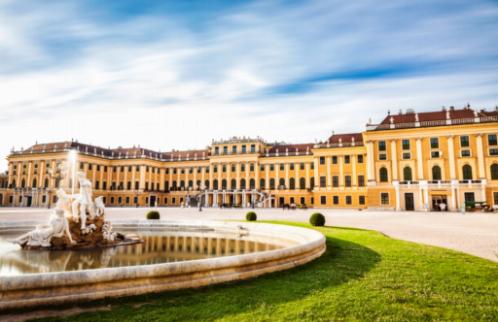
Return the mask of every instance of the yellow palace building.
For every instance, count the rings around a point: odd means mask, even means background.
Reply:
[[[84,171],[93,184],[94,195],[104,197],[106,205],[118,207],[159,206],[252,207],[297,207],[360,208],[402,210],[458,210],[467,205],[498,206],[498,110],[489,111],[466,108],[459,109],[451,108],[433,112],[388,114],[380,124],[369,124],[362,133],[334,134],[324,142],[303,144],[269,143],[260,138],[234,138],[214,142],[207,149],[184,151],[157,152],[137,147],[108,149],[76,142],[64,142],[36,144],[25,150],[13,151],[8,157],[8,174],[0,177],[0,206],[49,207],[55,203],[57,187],[71,187],[68,177],[61,180],[56,170],[62,167]],[[76,164],[69,165],[68,151],[77,151]]]

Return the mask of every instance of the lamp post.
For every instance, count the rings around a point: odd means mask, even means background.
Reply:
[[[69,160],[71,164],[72,174],[71,196],[71,198],[72,200],[75,193],[76,182],[75,184],[76,178],[76,167],[77,155],[77,151],[75,150],[70,150],[69,153]]]

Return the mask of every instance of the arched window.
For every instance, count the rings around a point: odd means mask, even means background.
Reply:
[[[210,186],[210,184],[209,180],[205,180],[204,185],[204,189],[207,189],[208,190]]]
[[[188,182],[188,186],[189,188],[193,188],[193,180],[189,180]],[[160,189],[159,184],[157,184],[157,190],[159,191]]]
[[[275,189],[275,180],[276,179],[272,178],[270,180],[270,189]]]
[[[16,182],[14,179],[11,184],[12,188],[16,188]]]
[[[21,188],[25,188],[26,184],[25,179],[22,179],[21,184]]]
[[[492,164],[490,168],[491,175],[491,179],[494,180],[498,180],[498,164],[494,163],[496,164]]]
[[[412,171],[410,167],[406,166],[405,168],[404,166],[403,173],[404,181],[413,181],[412,175]]]
[[[214,180],[213,181],[213,190],[218,190],[218,180],[216,179]]]
[[[184,188],[185,186],[185,182],[186,181],[182,180],[180,182],[180,188]]]
[[[259,189],[263,189],[262,190],[266,188],[265,185],[265,179],[260,179],[260,185]]]
[[[37,181],[35,177],[32,182],[32,188],[36,188],[37,186]]]
[[[437,165],[436,165],[432,167],[432,180],[436,181],[441,180],[442,180],[441,168]]]
[[[290,178],[289,183],[289,189],[294,190],[295,188],[295,180],[294,178]]]
[[[279,185],[278,189],[283,189],[287,188],[285,186],[285,180],[284,178],[280,178],[279,181]]]
[[[246,189],[246,181],[245,179],[241,179],[240,184],[240,189]]]
[[[314,177],[311,177],[310,180],[310,185],[311,189],[313,189],[315,185],[315,182]]]
[[[224,190],[228,189],[227,188],[227,180],[225,179],[224,178],[221,182],[221,188]]]
[[[249,187],[250,189],[254,189],[256,188],[255,185],[255,181],[254,179],[250,179],[249,183]]]
[[[305,189],[306,185],[305,182],[305,178],[300,178],[299,185],[299,189]]]
[[[231,189],[234,189],[235,191],[236,187],[236,179],[232,179],[231,182]]]
[[[379,170],[379,178],[380,182],[387,182],[388,180],[388,173],[386,168],[385,167],[381,167]]]
[[[467,164],[462,167],[462,171],[463,179],[466,180],[472,180],[473,177],[472,172],[472,167],[469,165]]]
[[[48,188],[49,186],[49,180],[47,177],[44,182],[44,188]]]

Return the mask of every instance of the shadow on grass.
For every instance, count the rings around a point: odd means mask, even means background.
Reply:
[[[69,318],[71,320],[125,319],[172,320],[215,319],[249,312],[260,306],[268,306],[298,300],[307,295],[338,286],[352,280],[360,278],[373,268],[381,258],[379,254],[358,244],[328,236],[326,241],[327,250],[319,259],[300,267],[285,271],[273,273],[249,280],[227,283],[203,288],[161,293],[91,302],[82,306],[90,311],[94,308],[105,306],[111,307],[111,312],[91,312]]]

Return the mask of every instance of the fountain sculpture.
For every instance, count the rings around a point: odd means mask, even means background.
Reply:
[[[17,238],[15,242],[25,249],[69,249],[99,247],[106,247],[127,244],[132,244],[141,242],[140,238],[133,234],[123,234],[112,231],[112,226],[110,222],[105,220],[105,209],[103,197],[93,198],[92,185],[83,172],[78,172],[77,176],[79,182],[80,190],[79,194],[68,194],[62,189],[58,189],[57,194],[58,199],[46,225],[39,225],[33,230]],[[61,167],[59,173],[53,174],[60,176],[66,171]]]

